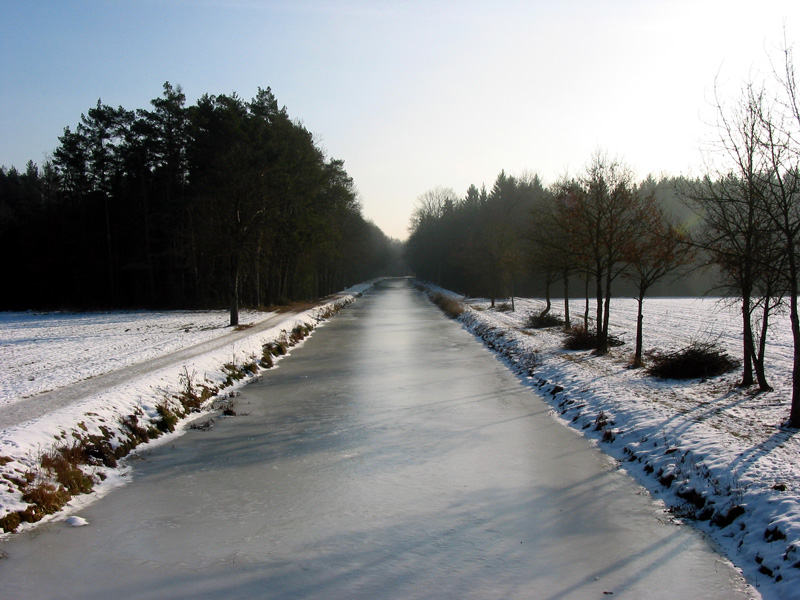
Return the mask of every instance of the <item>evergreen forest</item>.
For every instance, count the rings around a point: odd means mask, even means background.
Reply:
[[[280,107],[270,89],[260,89],[251,101],[232,95],[204,95],[190,107],[181,88],[168,83],[147,109],[114,108],[99,101],[82,116],[74,128],[66,127],[52,156],[40,166],[29,161],[23,173],[13,167],[0,169],[0,248],[7,291],[0,299],[1,309],[230,308],[233,320],[240,304],[257,307],[321,297],[391,270],[402,247],[363,217],[354,185],[340,160],[328,158],[307,129]]]

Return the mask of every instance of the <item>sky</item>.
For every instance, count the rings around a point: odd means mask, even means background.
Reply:
[[[714,124],[713,95],[734,98],[747,79],[768,73],[785,36],[790,45],[800,37],[800,3],[795,0],[638,0],[492,1],[162,0],[0,0],[0,165],[23,167],[30,159],[40,165],[58,145],[58,136],[98,102],[129,109],[147,108],[166,82],[182,86],[190,105],[202,95],[236,92],[247,100],[268,86],[291,117],[304,123],[330,158],[342,159],[358,190],[364,214],[390,236],[405,239],[416,198],[439,185],[463,195],[470,184],[491,186],[501,170],[513,175],[536,173],[548,184],[579,172],[598,149],[627,162],[642,179],[649,174],[697,174]]]

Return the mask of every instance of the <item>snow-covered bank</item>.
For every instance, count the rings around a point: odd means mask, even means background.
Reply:
[[[777,321],[768,354],[770,382],[776,390],[760,395],[736,387],[738,372],[704,381],[658,381],[640,369],[630,369],[636,314],[634,301],[612,301],[611,331],[629,342],[602,358],[588,352],[562,350],[563,334],[559,328],[538,330],[524,328],[527,316],[542,309],[543,301],[516,299],[516,312],[491,309],[485,300],[469,300],[461,320],[465,327],[503,358],[529,386],[537,388],[553,408],[553,415],[566,425],[592,439],[667,506],[672,513],[707,533],[766,598],[799,598],[800,580],[800,440],[797,431],[783,427],[789,412],[791,361],[791,334],[787,323]],[[709,299],[654,299],[646,301],[645,348],[669,349],[687,345],[693,338],[718,339],[735,356],[740,356],[740,324],[735,310]],[[572,313],[582,312],[582,303],[574,303]]]
[[[244,332],[254,331],[229,343],[139,375],[124,385],[113,386],[30,420],[0,430],[0,522],[9,530],[21,516],[21,529],[29,526],[25,521],[38,519],[48,508],[31,509],[32,499],[23,495],[35,488],[56,497],[62,485],[55,482],[54,469],[47,470],[41,460],[78,447],[90,464],[79,465],[80,473],[94,480],[93,495],[102,494],[125,473],[115,460],[140,443],[152,444],[170,437],[161,433],[185,431],[194,417],[208,413],[274,360],[279,360],[287,348],[301,342],[310,331],[369,287],[369,283],[357,286],[299,313],[287,313],[284,319],[272,313],[243,313]],[[45,380],[44,389],[68,389],[71,383],[121,367],[131,369],[154,356],[165,356],[231,332],[222,325],[226,316],[218,312],[200,313],[153,313],[139,312],[102,314],[93,320],[90,315],[55,315],[5,314],[0,347],[0,359],[5,361],[0,405],[36,402],[39,397],[23,398],[35,392],[34,382]],[[199,412],[187,410],[186,397],[199,406]],[[80,480],[75,487],[86,487]]]

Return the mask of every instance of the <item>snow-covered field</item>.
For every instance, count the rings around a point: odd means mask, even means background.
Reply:
[[[284,313],[241,311],[239,328],[231,330],[226,311],[123,312],[74,314],[66,313],[0,313],[0,462],[0,519],[26,509],[29,503],[21,498],[25,481],[47,484],[48,477],[40,465],[43,456],[53,453],[54,446],[67,447],[79,441],[107,439],[113,447],[130,442],[131,429],[124,424],[132,418],[141,428],[153,431],[161,416],[159,405],[181,411],[177,397],[190,386],[198,395],[204,386],[219,392],[204,402],[201,411],[177,423],[178,434],[216,408],[258,373],[251,373],[247,366],[260,361],[266,344],[280,342],[289,347],[302,342],[291,335],[296,328],[312,329],[323,323],[327,315],[354,300],[370,283],[354,287],[309,309]],[[80,468],[96,480],[91,498],[100,497],[124,480],[126,466],[111,467],[99,462]],[[62,518],[88,499],[76,495],[61,512],[45,517],[43,521]],[[161,443],[170,436],[163,436],[149,443]],[[20,530],[33,526],[23,520]]]
[[[138,311],[132,312],[82,313],[0,313],[0,399],[0,406],[44,392],[57,389],[76,382],[182,349],[219,336],[230,331],[228,311],[171,311],[165,312]],[[251,325],[274,314],[245,310],[240,312],[240,325]]]
[[[501,355],[531,386],[538,388],[553,408],[553,415],[575,430],[592,439],[669,507],[674,516],[693,523],[709,535],[766,598],[800,598],[800,434],[785,427],[791,394],[792,344],[788,316],[775,319],[767,352],[768,378],[775,391],[758,395],[736,386],[740,371],[704,381],[658,381],[640,369],[630,369],[635,335],[636,302],[619,298],[611,302],[611,332],[627,342],[602,358],[587,351],[562,350],[561,329],[524,329],[525,317],[542,309],[543,301],[516,299],[516,313],[490,309],[486,300],[471,300],[461,320],[470,331]],[[741,358],[740,317],[736,307],[708,299],[646,299],[644,349],[679,349],[693,341],[718,341],[734,358]],[[573,322],[582,317],[583,301],[569,303]],[[563,300],[553,304],[553,310],[563,315]]]

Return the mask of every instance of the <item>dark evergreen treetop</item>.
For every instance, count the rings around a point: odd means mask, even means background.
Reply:
[[[238,307],[239,302],[254,306],[322,296],[379,274],[397,249],[385,235],[363,218],[354,186],[341,161],[327,158],[307,129],[291,119],[269,88],[260,89],[250,102],[237,95],[204,95],[189,107],[181,87],[167,83],[148,109],[111,108],[100,101],[81,116],[75,128],[66,127],[52,156],[40,169],[31,162],[23,174],[12,168],[0,168],[0,249],[8,284],[0,309],[156,307]]]

